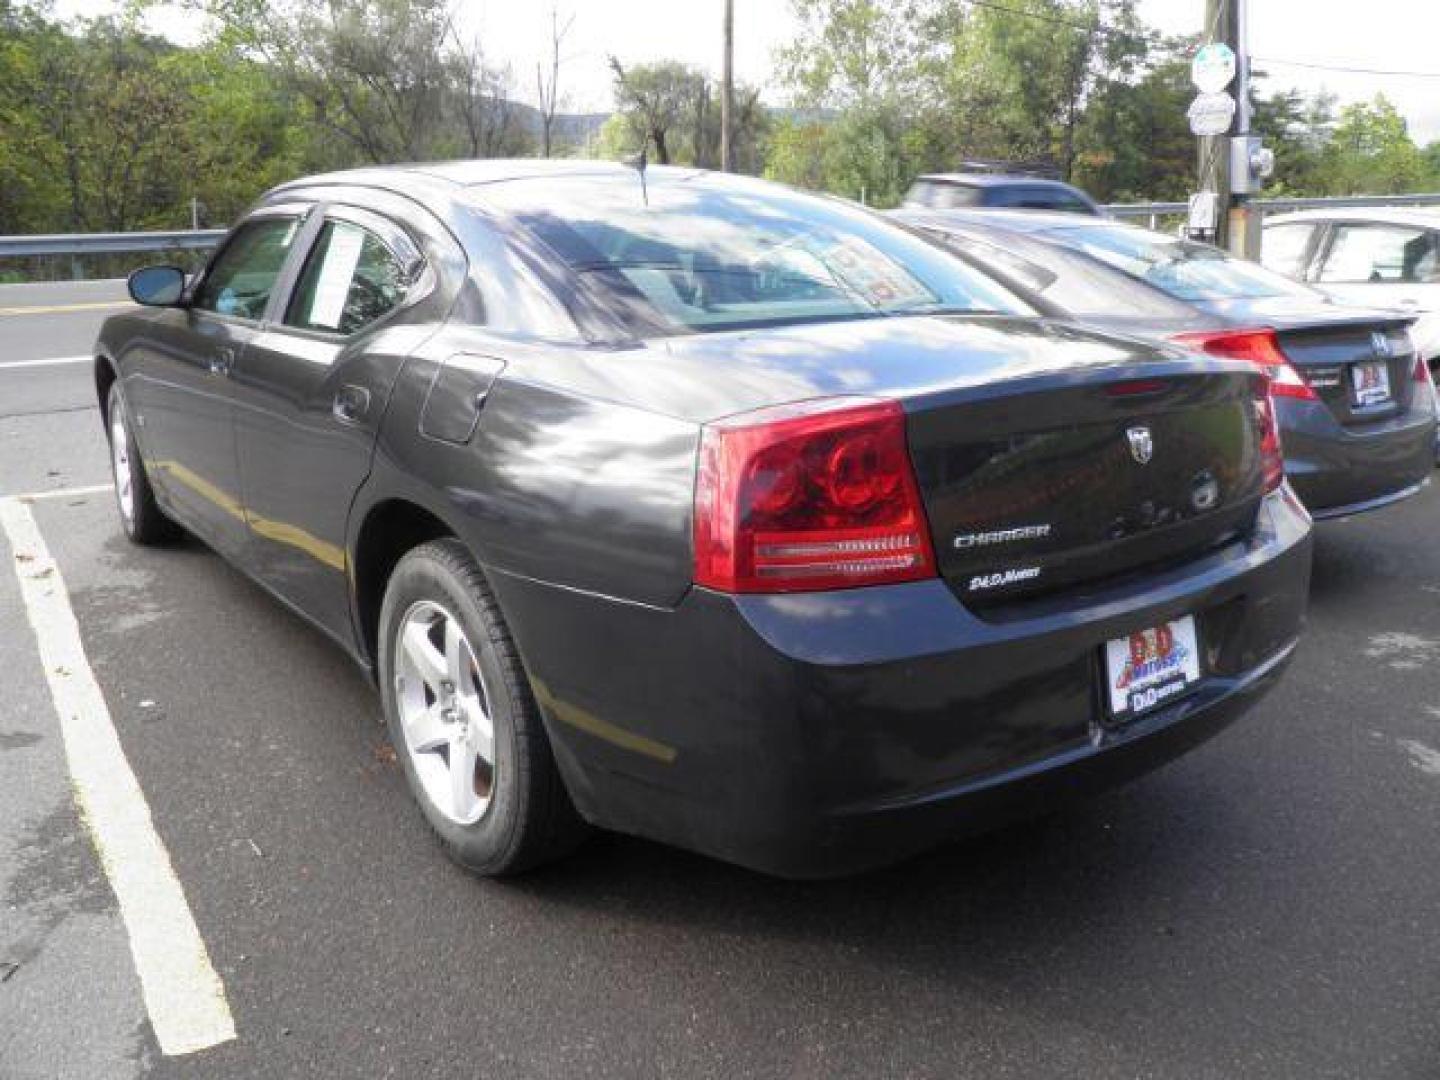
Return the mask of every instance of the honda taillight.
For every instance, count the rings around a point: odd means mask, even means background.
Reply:
[[[705,426],[702,437],[694,509],[695,583],[726,592],[791,592],[909,581],[935,576],[935,564],[927,522],[907,450],[904,415],[899,403],[855,398],[831,398],[761,410]]]
[[[1259,443],[1263,482],[1263,492],[1267,494],[1279,488],[1284,479],[1284,465],[1282,448],[1270,390],[1262,379],[1255,393],[1254,406]]]
[[[1285,355],[1273,330],[1265,329],[1188,332],[1173,336],[1171,340],[1186,347],[1215,356],[1252,362],[1264,369],[1271,382],[1270,393],[1276,396],[1308,400],[1317,400],[1315,393]]]

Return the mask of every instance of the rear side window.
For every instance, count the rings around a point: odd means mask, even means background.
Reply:
[[[299,230],[300,220],[298,216],[262,218],[242,225],[218,256],[201,283],[192,302],[193,307],[223,315],[254,320],[262,319],[279,275]]]
[[[1310,223],[1289,223],[1264,227],[1263,231],[1261,263],[1267,268],[1298,280],[1303,279],[1306,268],[1306,258],[1315,226]]]
[[[1328,283],[1430,283],[1440,280],[1440,272],[1434,234],[1423,228],[1395,225],[1338,225],[1317,280]]]
[[[935,199],[938,185],[930,181],[920,180],[913,183],[906,195],[905,202],[910,205],[921,206],[936,206]]]
[[[351,335],[383,317],[403,302],[407,286],[405,267],[379,238],[360,226],[346,221],[328,220],[310,252],[286,312],[285,323],[292,327]]]
[[[977,206],[983,203],[983,190],[973,186],[962,184],[939,184],[930,205],[942,209],[951,209]]]

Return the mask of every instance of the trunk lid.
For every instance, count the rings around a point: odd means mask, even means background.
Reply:
[[[1412,377],[1416,357],[1403,320],[1389,323],[1375,322],[1345,326],[1323,326],[1281,331],[1276,335],[1282,351],[1341,425],[1356,426],[1387,420],[1409,409],[1417,385]]]
[[[907,403],[910,449],[928,516],[940,572],[967,606],[980,610],[1023,598],[1099,585],[1135,572],[1177,564],[1244,535],[1252,528],[1264,481],[1253,399],[1260,376],[1253,367],[1233,361],[1182,360],[994,384],[983,397],[938,395]]]
[[[1413,372],[1414,352],[1407,330],[1414,316],[1384,310],[1340,304],[1318,298],[1308,303],[1293,297],[1261,297],[1199,302],[1195,306],[1232,326],[1274,327],[1281,350],[1342,425],[1353,426],[1387,420],[1409,409],[1414,392]],[[1363,372],[1361,365],[1381,365],[1388,381],[1389,398],[1381,400],[1374,382],[1375,369]],[[1366,389],[1359,392],[1358,376]]]

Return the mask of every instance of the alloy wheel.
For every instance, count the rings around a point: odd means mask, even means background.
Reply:
[[[111,461],[117,501],[121,513],[127,524],[133,521],[135,505],[134,485],[129,452],[129,444],[123,407],[117,399],[111,407],[110,431]]]
[[[429,600],[414,603],[400,622],[395,643],[395,696],[405,749],[423,794],[438,812],[452,822],[468,826],[482,819],[489,807],[495,783],[494,730],[484,683],[474,651],[459,621],[441,606]]]

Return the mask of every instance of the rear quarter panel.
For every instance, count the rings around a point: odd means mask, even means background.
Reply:
[[[368,497],[373,500],[388,490],[437,508],[490,570],[639,604],[668,607],[680,602],[691,581],[691,514],[699,425],[567,386],[564,373],[574,347],[542,345],[454,331],[440,336],[411,358],[393,398],[380,443],[380,464]],[[484,392],[476,433],[464,444],[434,438],[421,432],[421,416],[431,393],[473,397]],[[460,354],[489,358],[501,370],[487,389],[435,378],[447,358]],[[472,399],[430,404],[452,412],[473,406]]]

